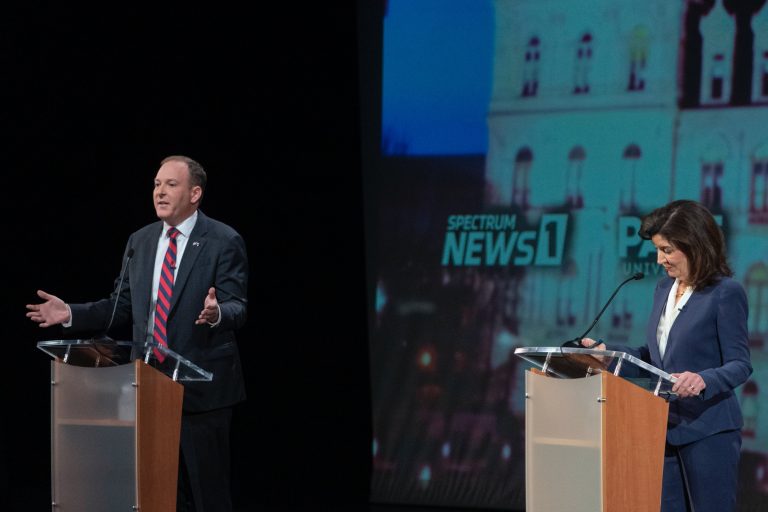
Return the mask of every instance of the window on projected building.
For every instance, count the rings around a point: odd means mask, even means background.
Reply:
[[[590,90],[589,78],[590,68],[593,50],[592,47],[592,34],[588,32],[583,34],[578,43],[576,51],[576,56],[574,84],[574,94],[587,94]]]
[[[630,71],[629,69],[628,91],[641,91],[645,89],[645,74],[648,55],[648,31],[646,27],[642,26],[638,26],[633,29],[630,40],[629,62]]]
[[[524,58],[523,75],[523,80],[522,97],[533,97],[537,95],[539,80],[539,63],[541,54],[540,41],[537,36],[532,36],[527,45]]]

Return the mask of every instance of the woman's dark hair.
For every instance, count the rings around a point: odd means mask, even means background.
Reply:
[[[700,203],[690,200],[676,200],[651,212],[643,218],[639,232],[640,237],[647,240],[658,234],[666,239],[677,249],[682,251],[688,259],[690,284],[697,288],[702,288],[713,283],[721,277],[734,275],[727,262],[725,243],[723,234],[709,210]]]

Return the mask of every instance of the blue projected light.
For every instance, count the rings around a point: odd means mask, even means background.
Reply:
[[[572,339],[599,317],[589,337],[631,347],[644,346],[655,286],[666,274],[652,243],[639,237],[642,216],[673,199],[694,199],[711,210],[726,237],[729,265],[746,292],[749,304],[748,329],[753,375],[734,391],[742,404],[743,426],[740,504],[764,503],[768,496],[768,419],[765,415],[768,376],[768,130],[768,4],[756,1],[747,39],[726,2],[671,2],[667,0],[388,0],[383,23],[381,153],[371,168],[371,240],[376,256],[370,258],[372,290],[370,341],[376,458],[371,485],[373,501],[489,508],[524,509],[525,363],[513,354],[516,347],[550,347]],[[646,276],[608,301],[617,285],[638,272]]]
[[[405,0],[390,0],[384,22],[382,132],[382,153],[390,155],[482,154],[487,150],[486,118],[491,90],[493,43],[493,14],[491,2],[484,0],[462,0],[447,2],[440,0],[424,0],[417,2]]]

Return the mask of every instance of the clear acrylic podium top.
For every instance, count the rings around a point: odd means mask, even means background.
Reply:
[[[544,372],[551,376],[562,378],[577,378],[607,371],[626,380],[638,385],[658,395],[669,397],[677,395],[670,390],[677,378],[631,355],[624,352],[571,347],[523,347],[515,350],[516,355],[538,367]]]
[[[165,373],[175,381],[212,381],[213,374],[201,368],[177,353],[164,346],[151,342],[142,343],[138,342],[113,340],[108,338],[51,340],[37,342],[37,347],[51,356],[55,359],[74,366],[95,367],[106,367],[123,365],[137,359],[143,359],[148,363],[155,357],[153,349],[158,349],[165,357],[162,365],[157,365],[157,369]]]

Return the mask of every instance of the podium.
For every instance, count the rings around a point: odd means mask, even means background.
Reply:
[[[177,479],[183,387],[179,381],[198,380],[211,381],[212,375],[169,349],[152,343],[105,340],[54,340],[38,342],[37,347],[52,356],[51,367],[51,440],[52,512],[107,512],[172,512],[176,510]],[[158,369],[150,365],[153,355],[154,348],[166,355]]]
[[[516,349],[515,354],[533,365],[525,376],[525,434],[526,512],[659,512],[661,501],[662,478],[669,398],[676,378],[624,352],[595,350],[585,348],[526,347]]]

